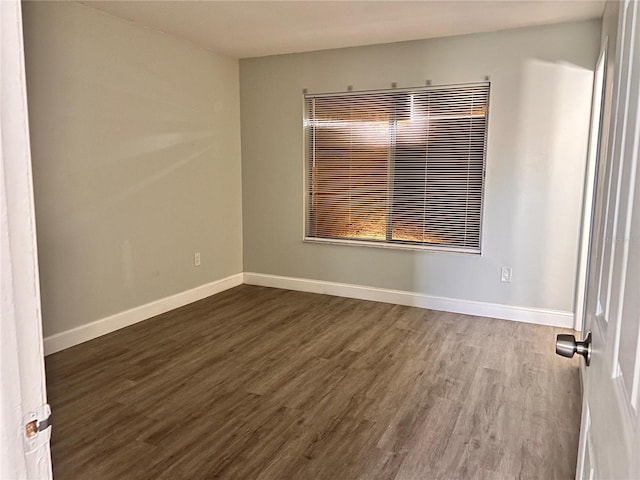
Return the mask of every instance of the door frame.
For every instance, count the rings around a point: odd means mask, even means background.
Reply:
[[[19,0],[1,0],[0,5],[0,45],[1,53],[0,86],[0,190],[1,213],[0,218],[1,285],[0,306],[2,313],[0,348],[0,373],[2,385],[0,392],[0,416],[2,427],[0,431],[0,478],[48,479],[52,477],[49,439],[51,428],[45,428],[27,438],[25,424],[31,420],[45,420],[41,416],[46,404],[46,391],[38,264],[27,105],[21,4]]]
[[[594,72],[592,112],[584,187],[583,202],[583,209],[576,286],[574,309],[574,330],[580,332],[585,331],[586,312],[586,299],[589,271],[589,260],[591,253],[591,244],[596,206],[595,197],[597,186],[599,164],[602,162],[602,126],[604,118],[605,86],[607,73],[607,59],[608,37],[604,37]]]

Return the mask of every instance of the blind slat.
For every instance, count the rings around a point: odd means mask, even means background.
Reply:
[[[433,245],[479,252],[484,179],[489,83],[484,84],[431,87],[400,91],[396,90],[305,96],[305,119],[308,205],[307,213],[306,236],[314,238],[381,242],[390,244]]]

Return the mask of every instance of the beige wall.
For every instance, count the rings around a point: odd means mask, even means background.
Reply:
[[[349,283],[402,290],[457,299],[567,311],[572,312],[590,106],[592,75],[599,49],[600,21],[594,21],[466,36],[240,60],[242,130],[244,271]],[[388,88],[393,81],[400,87],[423,85],[427,78],[438,84],[482,81],[487,74],[491,79],[486,185],[482,255],[409,251],[374,248],[303,243],[303,180],[302,89],[307,88],[310,93],[343,91],[351,84],[357,90]],[[513,267],[513,283],[500,283],[500,266]]]
[[[240,138],[238,62],[198,48],[185,42],[71,2],[24,2],[23,7],[29,106],[42,295],[44,334],[48,336],[242,271]],[[201,251],[202,265],[196,269],[193,264],[194,251]]]

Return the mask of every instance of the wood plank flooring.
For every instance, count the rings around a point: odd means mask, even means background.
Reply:
[[[45,358],[48,390],[53,412],[52,456],[55,480],[74,479],[352,479],[572,479],[575,471],[581,400],[577,359],[563,359],[554,355],[554,339],[560,329],[335,297],[244,285]]]

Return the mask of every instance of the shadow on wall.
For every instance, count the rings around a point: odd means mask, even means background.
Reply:
[[[531,297],[532,304],[542,304],[558,290],[565,291],[575,284],[588,138],[591,102],[593,71],[567,63],[556,63],[529,58],[521,66],[523,83],[518,105],[512,106],[517,112],[515,156],[509,169],[512,177],[501,180],[509,183],[512,197],[501,199],[508,204],[506,224],[512,226],[506,234],[506,259],[512,259],[514,274],[510,296],[523,299],[524,290],[535,284],[535,296]],[[559,269],[558,265],[567,265],[568,258],[572,268]],[[498,202],[502,193],[496,192]]]
[[[75,98],[66,97],[62,100],[75,108],[58,108],[60,123],[64,125],[82,125],[85,130],[96,132],[90,141],[79,141],[67,137],[68,148],[75,150],[75,158],[90,160],[78,162],[66,169],[52,171],[56,185],[70,186],[79,197],[67,206],[73,211],[61,210],[50,212],[64,231],[85,228],[106,212],[125,208],[132,198],[144,195],[146,189],[152,188],[167,176],[195,161],[206,161],[215,151],[216,138],[212,128],[204,129],[197,119],[187,120],[195,109],[193,105],[158,100],[148,93],[162,91],[169,97],[178,97],[179,86],[165,85],[160,76],[145,78],[145,85],[137,85],[132,80],[128,90],[106,82],[88,66],[86,72],[80,72]],[[141,78],[145,72],[143,68],[125,59],[118,63],[118,73],[124,78]],[[207,115],[207,109],[200,106],[202,118]],[[76,185],[87,185],[79,190]],[[153,80],[157,84],[149,85]]]
[[[23,4],[25,49],[36,215],[45,337],[56,334],[242,271],[238,63],[175,38],[105,14],[75,2],[30,2]],[[195,269],[193,257],[195,251],[202,253],[203,265]]]
[[[216,155],[217,138],[211,121],[206,119],[215,112],[215,106],[183,92],[183,85],[170,81],[158,66],[159,74],[154,75],[153,65],[142,65],[123,54],[111,60],[112,76],[124,80],[120,82],[109,82],[94,65],[78,61],[72,77],[57,80],[73,82],[75,88],[66,90],[53,101],[61,102],[54,111],[60,125],[67,126],[58,135],[64,140],[67,151],[64,168],[51,169],[38,178],[48,185],[37,190],[48,192],[48,198],[37,198],[40,217],[55,225],[55,230],[40,229],[47,237],[47,245],[67,245],[74,238],[73,256],[83,264],[91,264],[95,251],[86,247],[98,243],[114,262],[120,260],[122,283],[129,298],[136,299],[140,272],[136,273],[135,263],[143,256],[146,242],[139,240],[147,235],[143,230],[151,225],[157,242],[167,249],[171,246],[164,226],[173,225],[178,231],[187,229],[188,225],[179,225],[181,205],[189,204],[194,211],[201,202],[197,187],[183,187],[183,179],[203,175],[194,172],[211,172],[207,165]],[[97,42],[94,46],[97,57],[109,55],[104,46]],[[154,267],[154,276],[159,275],[159,267]]]

